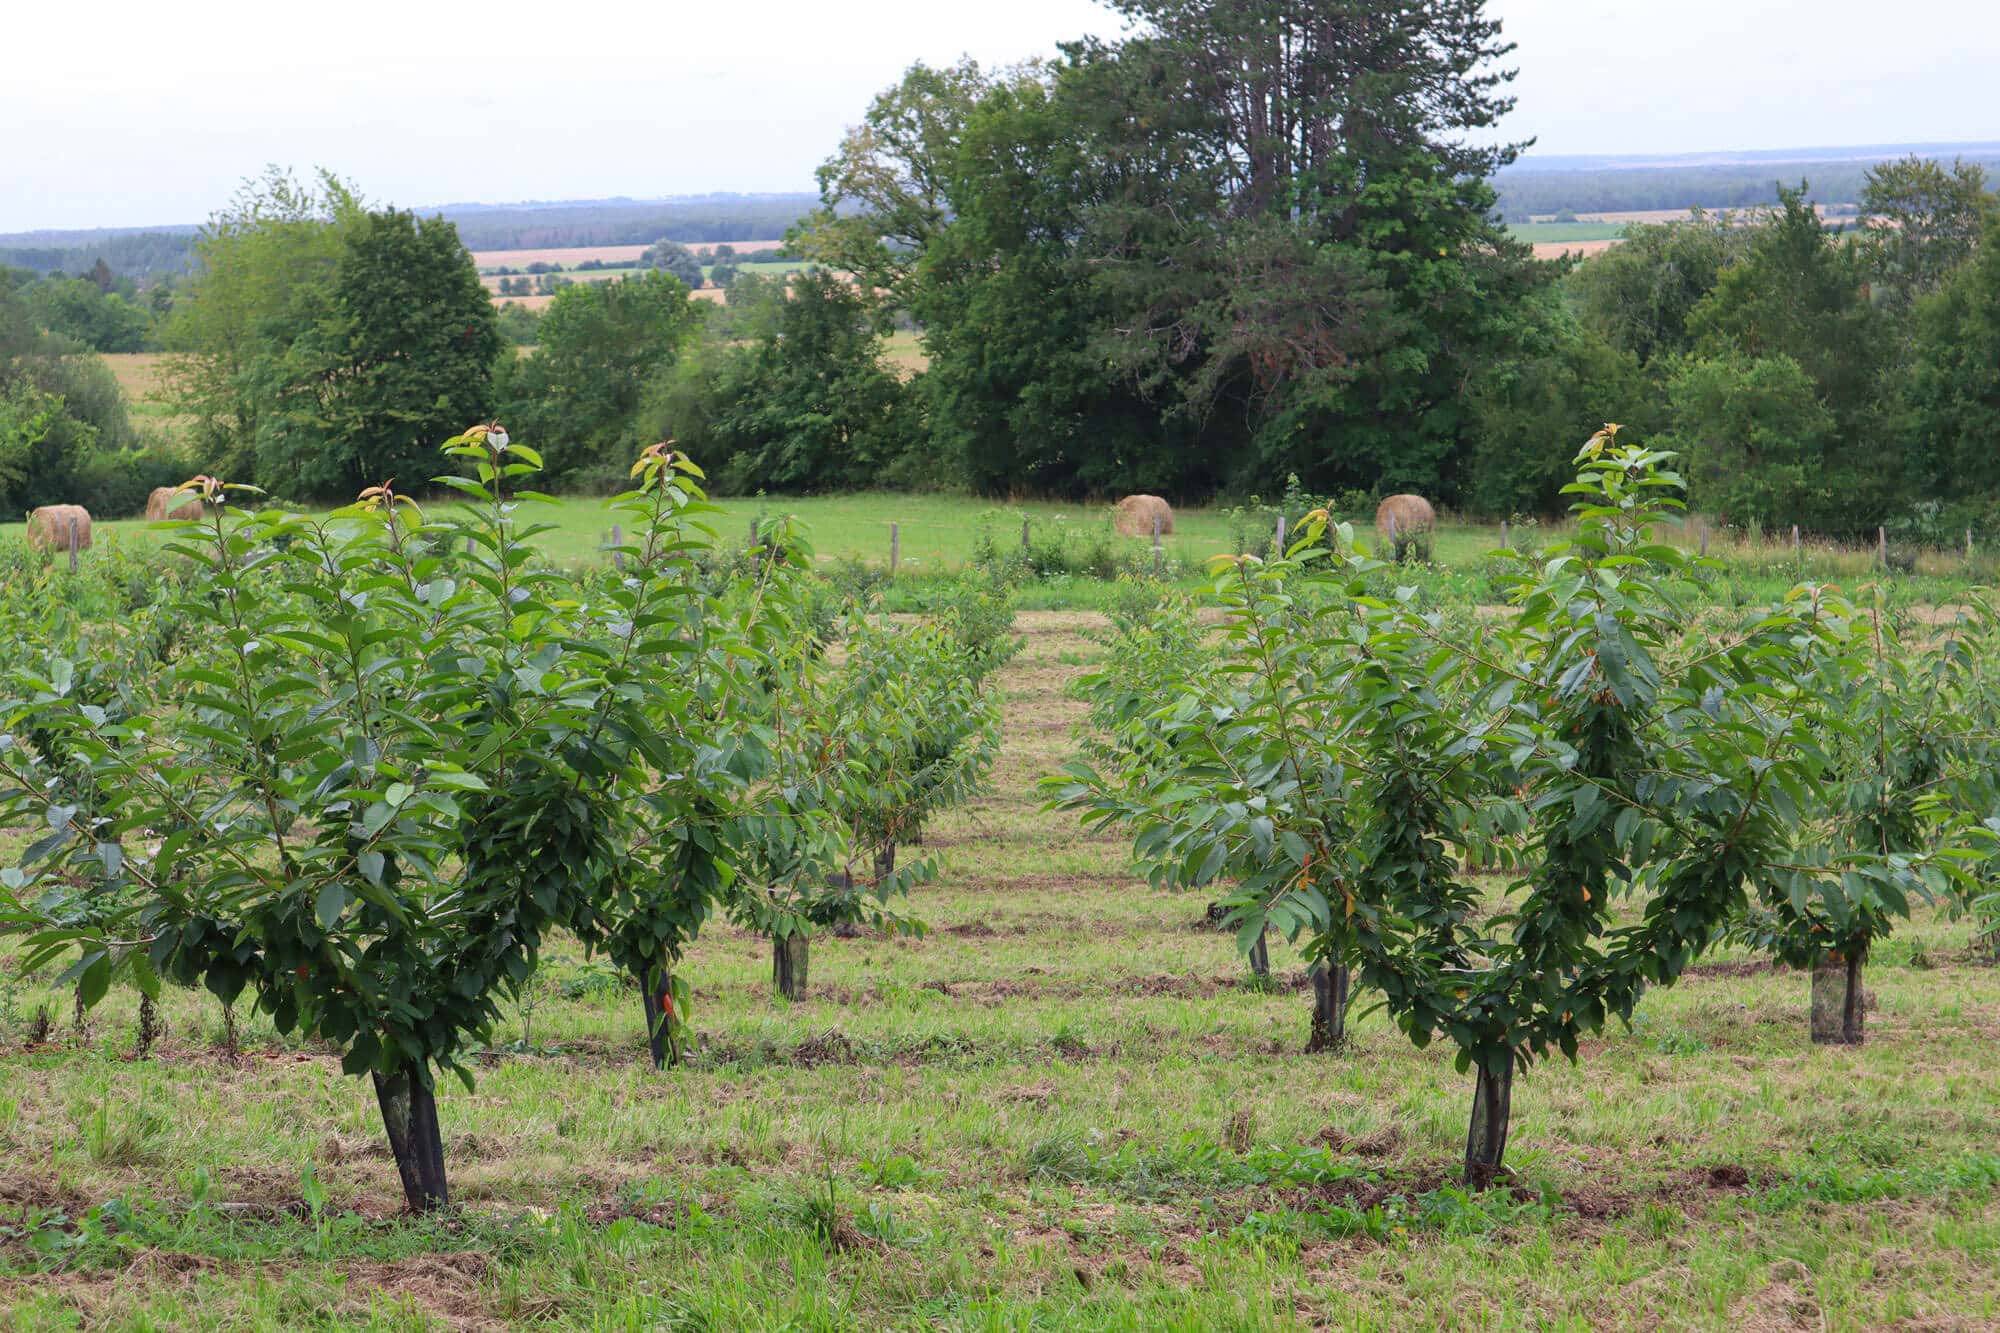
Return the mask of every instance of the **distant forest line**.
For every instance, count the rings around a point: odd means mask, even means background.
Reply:
[[[1806,180],[1812,200],[1827,205],[1851,204],[1859,199],[1867,172],[1893,156],[1860,160],[1765,161],[1666,167],[1553,170],[1536,168],[1532,158],[1497,172],[1494,178],[1502,213],[1510,222],[1565,212],[1574,214],[1700,208],[1713,211],[1775,205],[1778,185]],[[2000,174],[2000,148],[1977,144],[1955,156],[1984,168],[1989,175]]]
[[[1877,156],[1842,156],[1867,149],[1814,149],[1795,158],[1758,154],[1694,165],[1634,166],[1609,158],[1590,166],[1587,159],[1527,158],[1495,174],[1500,214],[1511,222],[1562,213],[1744,208],[1778,203],[1777,185],[1807,180],[1811,199],[1826,205],[1857,201],[1868,168],[1903,155],[1907,145],[1884,145]],[[804,192],[766,195],[711,195],[648,201],[621,199],[504,205],[456,204],[418,209],[453,221],[468,250],[490,250],[649,244],[664,238],[691,245],[778,239],[818,203],[818,195]],[[113,272],[141,279],[185,270],[199,228],[192,225],[0,234],[0,264],[39,272],[88,270],[101,257]],[[1927,156],[1959,156],[2000,177],[2000,144],[1924,145]]]
[[[816,193],[722,196],[654,201],[611,200],[501,206],[453,204],[416,210],[427,215],[436,212],[455,224],[465,248],[475,251],[653,244],[663,238],[694,246],[779,238],[819,202]],[[129,231],[45,232],[0,236],[0,264],[39,272],[88,270],[100,256],[113,271],[140,279],[185,270],[200,228],[188,226]]]

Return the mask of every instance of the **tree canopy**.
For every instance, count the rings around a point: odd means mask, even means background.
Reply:
[[[428,480],[429,451],[461,425],[490,412],[493,367],[502,345],[491,303],[451,223],[394,210],[370,211],[350,186],[327,174],[309,187],[276,171],[247,187],[209,226],[198,245],[204,271],[177,305],[169,329],[170,344],[183,353],[179,405],[194,420],[193,449],[215,472],[254,477],[258,485],[293,498],[335,498],[395,475]]]

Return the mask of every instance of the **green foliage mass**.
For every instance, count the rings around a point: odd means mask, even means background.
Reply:
[[[194,422],[190,448],[213,475],[251,476],[262,487],[293,499],[347,499],[363,486],[395,477],[427,478],[432,451],[462,423],[491,412],[493,370],[502,345],[490,302],[451,224],[395,211],[369,212],[350,187],[328,175],[311,188],[277,172],[247,186],[234,204],[214,219],[199,242],[204,271],[176,306],[168,330],[170,345],[184,354],[178,405]]]
[[[504,420],[527,437],[547,443],[552,484],[573,486],[594,468],[599,476],[609,467],[622,475],[625,460],[649,440],[639,439],[639,411],[649,381],[669,372],[700,320],[683,284],[662,271],[607,283],[578,283],[561,290],[537,321],[533,354],[503,363],[498,391]]]
[[[23,293],[0,282],[0,517],[17,520],[28,509],[52,503],[81,503],[100,515],[134,513],[152,485],[176,484],[185,477],[184,465],[170,454],[146,454],[127,413],[118,385],[102,361],[76,340],[48,331]]]
[[[731,285],[729,341],[713,343],[677,364],[660,382],[645,417],[658,431],[711,461],[720,487],[737,492],[766,488],[804,493],[848,487],[859,477],[886,484],[907,478],[919,423],[902,384],[881,361],[883,331],[879,315],[849,282],[827,273],[806,273],[792,279],[744,276]]]
[[[1788,926],[1812,956],[1883,931],[1886,921],[1958,881],[1991,794],[1979,783],[1957,804],[1937,799],[1939,728],[1953,712],[1868,668],[1859,622],[1835,593],[1805,586],[1741,624],[1714,631],[1692,610],[1690,557],[1656,533],[1681,505],[1669,455],[1622,443],[1607,428],[1576,461],[1577,536],[1520,565],[1505,618],[1459,624],[1370,585],[1379,569],[1344,531],[1324,546],[1325,513],[1314,515],[1286,556],[1223,561],[1211,594],[1225,614],[1218,645],[1204,648],[1187,610],[1173,611],[1151,647],[1147,628],[1122,627],[1111,667],[1087,681],[1094,727],[1081,760],[1045,789],[1095,823],[1129,830],[1137,859],[1156,883],[1194,887],[1224,881],[1240,946],[1249,952],[1270,926],[1379,993],[1399,1028],[1419,1046],[1444,1037],[1478,1076],[1467,1156],[1468,1183],[1485,1183],[1503,1162],[1513,1072],[1552,1052],[1576,1059],[1582,1037],[1631,1014],[1647,987],[1671,984],[1697,955],[1754,915],[1834,923],[1841,931]],[[1488,902],[1465,870],[1475,860],[1512,872],[1504,903]],[[1643,904],[1637,923],[1612,927],[1616,900],[1631,893]],[[1957,717],[1960,730],[1991,736],[1991,711]],[[1875,638],[1877,660],[1905,661]]]
[[[677,279],[689,290],[698,290],[705,284],[701,262],[687,246],[674,241],[662,239],[651,246],[640,256],[640,264],[666,273]]]

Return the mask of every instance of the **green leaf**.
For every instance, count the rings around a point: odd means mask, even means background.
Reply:
[[[77,982],[78,999],[86,1009],[93,1007],[102,1000],[108,990],[112,975],[112,967],[109,956],[99,951],[94,961],[84,968]]]
[[[353,897],[343,886],[336,882],[323,886],[315,900],[315,917],[321,929],[331,931]],[[363,857],[374,854],[379,858],[379,853],[363,853]]]

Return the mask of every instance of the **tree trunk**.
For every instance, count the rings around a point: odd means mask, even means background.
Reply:
[[[851,897],[854,889],[853,877],[850,869],[846,869],[829,877],[828,886]],[[849,939],[857,937],[859,933],[856,923],[850,920],[843,919],[834,923],[833,933],[836,938]]]
[[[681,1052],[671,1034],[671,1002],[668,988],[669,978],[665,968],[655,968],[640,976],[640,985],[651,1054],[656,1070],[680,1064]]]
[[[888,841],[876,853],[874,859],[874,868],[878,883],[895,872],[898,845],[893,841]]]
[[[1822,956],[1814,967],[1811,984],[1811,1040],[1817,1044],[1861,1044],[1864,1039],[1864,994],[1862,976],[1865,951],[1856,949],[1847,953],[1830,952]]]
[[[1464,1183],[1468,1188],[1482,1190],[1490,1187],[1501,1174],[1510,1121],[1511,1089],[1514,1067],[1510,1057],[1504,1074],[1496,1078],[1483,1065],[1479,1067],[1466,1147]]]
[[[1350,975],[1348,967],[1321,959],[1315,963],[1310,973],[1313,995],[1313,1006],[1308,1047],[1308,1053],[1337,1051],[1346,1044],[1345,1019],[1349,999]]]
[[[790,1001],[801,998],[809,982],[809,936],[803,931],[797,931],[788,936],[773,936],[773,980],[778,993]]]
[[[1249,966],[1254,977],[1261,979],[1269,979],[1270,969],[1268,951],[1268,931],[1261,932],[1249,953]]]
[[[158,1019],[157,1005],[151,997],[142,993],[139,1000],[136,1058],[141,1059],[148,1058],[163,1029]]]
[[[421,1067],[411,1062],[389,1077],[377,1072],[373,1076],[379,1106],[410,1211],[418,1213],[442,1210],[449,1205],[448,1191],[434,1090],[425,1084]]]

